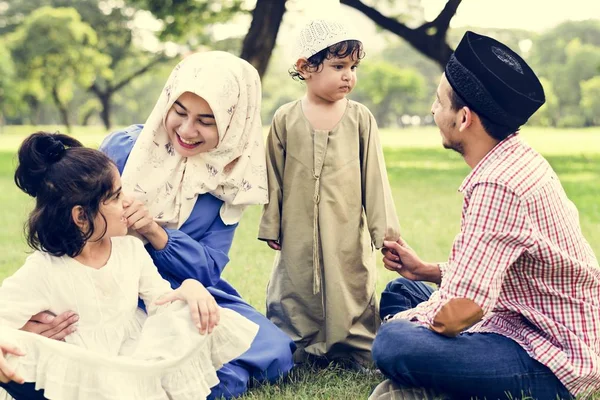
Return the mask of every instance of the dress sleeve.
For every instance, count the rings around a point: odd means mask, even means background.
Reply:
[[[204,230],[199,225],[201,221],[186,221],[186,228],[189,234],[180,230],[166,229],[168,240],[166,246],[160,250],[154,249],[149,243],[145,247],[152,258],[161,275],[170,282],[173,288],[177,288],[186,279],[196,279],[207,287],[216,285],[221,278],[221,273],[229,261],[228,253],[232,243],[234,234],[237,224],[231,225],[224,225],[217,211],[214,220],[208,229]],[[200,231],[204,232],[195,234]]]
[[[51,262],[48,258],[38,253],[34,253],[33,255],[29,256],[24,265],[11,276],[5,279],[0,288],[0,325],[7,327],[18,329],[22,327],[32,316],[42,311],[49,310],[51,306],[50,296],[51,294],[46,263]]]
[[[277,114],[272,123],[267,140],[266,153],[268,177],[269,197],[269,202],[264,207],[259,230],[258,238],[261,240],[272,240],[279,241],[280,237],[281,217],[281,212],[283,197],[283,181],[285,161],[285,150],[278,133]]]
[[[384,240],[398,240],[400,229],[388,179],[382,147],[380,142],[377,124],[374,117],[369,111],[366,126],[362,128],[363,147],[361,157],[362,188],[363,205],[372,242],[377,249],[382,248]]]
[[[137,239],[131,238],[136,241],[134,255],[135,253],[135,260],[141,268],[140,273],[138,290],[139,296],[143,301],[148,314],[151,315],[155,312],[158,307],[153,303],[162,296],[172,291],[169,282],[162,278],[148,253],[141,242]]]

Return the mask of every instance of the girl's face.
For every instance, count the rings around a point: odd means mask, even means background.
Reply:
[[[121,179],[117,168],[113,166],[113,189],[110,197],[100,203],[99,211],[94,220],[94,232],[89,241],[95,241],[108,238],[126,235],[128,231],[126,218],[124,217],[123,196],[121,185]]]
[[[322,65],[314,72],[308,72],[306,81],[307,89],[314,95],[324,100],[332,102],[340,100],[346,97],[353,89],[357,81],[357,76],[356,71],[360,61],[351,55],[343,58],[336,57],[324,60]]]
[[[165,125],[166,130],[171,143],[175,151],[184,157],[190,157],[214,149],[218,144],[219,138],[215,118],[212,110],[208,103],[202,98],[190,92],[185,92],[176,100],[166,116]]]

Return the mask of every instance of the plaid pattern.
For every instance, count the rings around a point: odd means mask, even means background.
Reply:
[[[497,145],[469,174],[459,189],[464,195],[461,229],[454,242],[448,262],[440,265],[443,277],[440,287],[427,302],[396,316],[429,326],[443,305],[453,298],[468,298],[478,304],[484,312],[484,318],[465,332],[488,332],[500,334],[515,340],[534,358],[551,369],[572,394],[585,395],[600,388],[600,268],[591,248],[581,233],[577,209],[567,197],[555,173],[544,158],[520,140],[519,136],[513,135]]]

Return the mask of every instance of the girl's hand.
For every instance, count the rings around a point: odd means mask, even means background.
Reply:
[[[200,334],[212,333],[214,327],[218,325],[220,318],[219,308],[214,298],[200,282],[192,279],[186,279],[179,288],[164,296],[157,300],[154,304],[161,305],[177,300],[186,301],[189,305],[191,317],[194,323],[199,330]]]
[[[24,383],[24,379],[20,375],[16,374],[16,371],[10,367],[5,357],[6,354],[12,354],[18,356],[22,356],[26,354],[18,348],[3,341],[0,341],[0,347],[1,351],[0,358],[0,382],[5,383],[12,381],[20,384]]]
[[[281,245],[277,242],[279,241],[271,240],[267,240],[267,243],[270,248],[274,250],[279,251],[281,250]]]
[[[124,216],[127,220],[127,226],[144,236],[158,226],[150,214],[148,209],[141,201],[131,197],[126,197],[123,201],[124,212]]]

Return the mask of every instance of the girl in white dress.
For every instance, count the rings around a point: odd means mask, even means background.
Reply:
[[[76,140],[66,135],[38,132],[27,138],[18,150],[19,164],[14,177],[17,186],[37,200],[26,226],[28,244],[35,250],[17,272],[2,283],[0,294],[0,381],[35,382],[36,389],[44,389],[45,398],[65,400],[88,399],[197,399],[206,397],[217,383],[216,368],[246,352],[258,330],[257,325],[233,311],[218,307],[213,297],[197,280],[187,279],[176,291],[161,277],[140,240],[127,234],[120,177],[117,169],[107,156],[96,150],[85,148]],[[73,309],[79,316],[78,329],[61,342],[18,330],[32,315],[45,310],[58,314]],[[138,311],[138,297],[143,300],[148,314]]]

